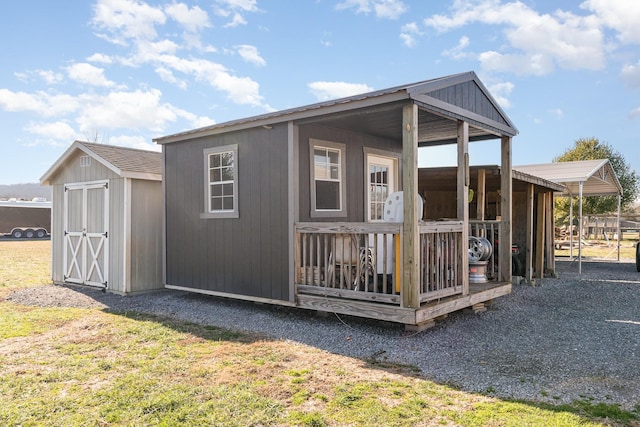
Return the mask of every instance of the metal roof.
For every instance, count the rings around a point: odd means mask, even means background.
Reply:
[[[418,172],[419,188],[433,191],[455,191],[457,188],[457,182],[456,177],[457,171],[457,167],[431,167],[427,168],[419,168]],[[561,192],[566,188],[562,184],[553,182],[549,180],[520,171],[512,170],[513,187],[513,191],[527,191],[527,184],[534,184],[536,192],[550,190],[556,192]],[[495,190],[500,188],[501,184],[501,180],[500,173],[501,167],[497,165],[476,165],[470,167],[470,185],[473,189],[477,187],[477,170],[484,170],[486,174],[486,183],[487,189]]]
[[[118,175],[122,177],[162,181],[162,153],[153,151],[143,150],[117,146],[79,141],[75,141],[40,179],[42,185],[49,185],[51,179],[57,172],[75,152],[79,150],[95,159]]]
[[[514,171],[515,170],[546,179],[550,181],[563,184],[566,188],[561,194],[571,194],[575,196],[579,194],[580,183],[582,183],[582,195],[587,196],[622,195],[624,193],[611,164],[608,159],[600,159],[598,160],[591,160],[549,163],[545,164],[537,164],[517,166],[513,166]]]
[[[305,124],[316,123],[334,127],[353,130],[388,139],[402,139],[402,107],[412,101],[419,106],[419,122],[418,137],[420,146],[456,143],[456,120],[464,120],[470,123],[470,141],[496,138],[503,135],[514,136],[519,132],[474,72],[470,71],[443,77],[304,106],[235,120],[157,138],[153,141],[163,144],[261,126],[267,128],[280,123],[293,122],[297,124]],[[467,92],[474,91],[466,98],[463,90],[452,95],[449,89],[460,88],[466,84]]]

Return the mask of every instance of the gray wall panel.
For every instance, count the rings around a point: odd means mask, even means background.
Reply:
[[[287,129],[285,124],[268,129],[260,128],[165,145],[166,159],[165,177],[167,208],[167,283],[172,285],[274,299],[288,300],[288,277],[283,272],[288,270],[287,217]],[[227,219],[201,219],[200,214],[204,212],[204,189],[203,149],[232,144],[238,144],[238,188],[239,218]]]
[[[331,222],[338,221],[361,222],[365,221],[364,202],[365,198],[364,189],[364,147],[399,153],[401,152],[401,141],[393,141],[340,129],[314,125],[306,125],[299,128],[300,142],[299,156],[300,168],[299,172],[300,178],[300,221],[326,221]],[[317,139],[346,144],[346,169],[347,217],[325,218],[311,218],[310,213],[311,208],[310,191],[310,166],[309,139]]]

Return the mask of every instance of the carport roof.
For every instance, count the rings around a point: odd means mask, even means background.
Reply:
[[[579,195],[579,187],[582,182],[582,195],[590,196],[622,195],[623,191],[611,164],[608,159],[600,159],[596,160],[591,160],[549,163],[545,164],[537,164],[517,166],[513,166],[513,169],[521,172],[540,177],[553,182],[562,184],[567,188],[560,193],[568,195],[571,194],[575,196]]]

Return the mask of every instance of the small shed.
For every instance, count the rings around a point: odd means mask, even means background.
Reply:
[[[163,288],[162,279],[162,153],[79,141],[75,141],[41,178],[41,185],[52,185],[52,279],[54,283],[69,283],[93,286],[118,294],[130,294]]]

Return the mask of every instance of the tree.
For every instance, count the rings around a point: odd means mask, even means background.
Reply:
[[[568,149],[561,155],[554,158],[552,162],[561,162],[587,160],[608,159],[621,185],[623,192],[621,199],[621,210],[632,206],[640,192],[640,178],[627,162],[622,154],[614,150],[610,145],[595,138],[581,138],[575,141],[574,146]],[[583,197],[583,214],[604,214],[617,212],[617,196]],[[565,223],[569,213],[568,198],[558,198],[555,205],[555,215],[556,223]],[[577,201],[574,201],[574,213],[577,212]]]

